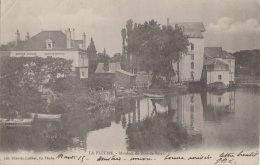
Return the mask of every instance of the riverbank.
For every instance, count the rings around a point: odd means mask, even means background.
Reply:
[[[260,87],[260,77],[249,76],[245,75],[238,75],[235,77],[236,85],[237,86],[249,86]]]

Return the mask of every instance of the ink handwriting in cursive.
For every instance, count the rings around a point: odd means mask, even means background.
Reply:
[[[118,156],[114,155],[111,157],[105,157],[101,156],[96,160],[99,161],[121,161],[121,157],[116,157]]]
[[[180,157],[176,156],[178,157],[174,157],[172,156],[168,155],[163,159],[166,160],[173,160],[180,159],[185,160],[185,158],[181,156]]]

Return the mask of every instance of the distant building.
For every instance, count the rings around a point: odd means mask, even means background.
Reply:
[[[202,78],[204,83],[208,84],[216,82],[221,82],[225,84],[225,85],[229,85],[234,83],[235,71],[235,57],[225,51],[223,51],[221,47],[205,47],[204,54],[204,61],[203,74]]]
[[[132,73],[122,70],[116,70],[116,75],[115,86],[117,87],[132,88],[135,86],[136,86],[136,75]]]
[[[204,46],[204,39],[203,32],[205,32],[206,31],[203,23],[201,22],[169,22],[169,18],[166,23],[174,28],[176,24],[184,29],[184,34],[188,35],[188,39],[190,43],[190,45],[188,48],[188,52],[185,54],[181,54],[181,58],[179,62],[175,62],[173,63],[173,67],[177,74],[175,81],[181,81],[179,82],[188,81],[200,81],[203,67]]]
[[[11,57],[32,57],[36,56],[44,58],[63,58],[68,60],[72,60],[72,69],[78,71],[81,78],[88,78],[88,58],[86,52],[86,36],[84,32],[82,36],[82,40],[75,40],[75,32],[74,28],[72,37],[70,29],[67,29],[64,34],[62,31],[43,31],[39,33],[32,37],[30,37],[28,32],[23,42],[20,38],[20,33],[17,29],[16,38],[16,45],[11,52]]]
[[[109,70],[107,71],[104,70],[104,63],[99,63],[96,69],[95,74],[102,74],[106,73],[110,74],[108,73],[115,74],[116,72],[116,70],[121,70],[121,67],[119,62],[117,63],[109,63]]]

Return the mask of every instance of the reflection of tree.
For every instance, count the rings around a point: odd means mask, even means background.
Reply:
[[[7,128],[5,127],[1,129],[0,140],[0,151],[6,151],[10,150],[14,151],[18,150],[22,150],[47,151],[58,151],[65,150],[69,147],[76,148],[80,148],[87,149],[87,134],[91,131],[100,129],[111,126],[111,111],[102,109],[89,111],[76,111],[67,113],[62,116],[62,120],[58,122],[50,121],[45,121],[35,120],[30,127],[21,127]],[[78,139],[78,143],[74,143],[73,139]]]
[[[153,108],[153,110],[151,114],[151,116],[152,118],[154,114],[157,115],[158,113],[156,105],[156,100],[155,99],[151,99],[152,104]]]
[[[0,147],[2,151],[6,151],[9,150],[13,151],[20,150],[25,150],[44,151],[48,151],[63,150],[67,148],[69,144],[70,141],[64,129],[62,129],[61,124],[56,122],[34,122],[32,126],[28,127],[17,127],[11,128],[5,127],[1,129],[1,138]]]
[[[155,116],[151,118],[147,118],[141,122],[134,124],[129,124],[126,130],[127,137],[128,150],[164,150],[168,151],[174,149],[178,149],[185,146],[200,142],[202,138],[201,134],[194,134],[192,135],[188,134],[186,130],[181,126],[179,124],[167,121],[168,113],[160,113]]]

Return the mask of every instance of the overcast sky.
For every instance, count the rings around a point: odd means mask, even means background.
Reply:
[[[260,49],[260,0],[2,0],[2,26],[1,34],[3,43],[11,41],[15,39],[15,33],[18,28],[21,34],[21,38],[24,39],[27,31],[32,36],[43,30],[60,30],[64,31],[68,28],[75,28],[76,32],[76,39],[81,39],[82,33],[85,32],[87,36],[88,44],[91,36],[93,37],[98,53],[106,49],[108,54],[113,55],[114,53],[121,52],[121,46],[122,42],[121,35],[121,29],[125,27],[125,24],[128,19],[133,19],[134,22],[143,23],[152,19],[157,21],[161,24],[166,24],[167,17],[172,22],[195,22],[199,21],[203,22],[206,28],[205,37],[205,46],[222,46],[224,50],[231,52],[248,49]]]

